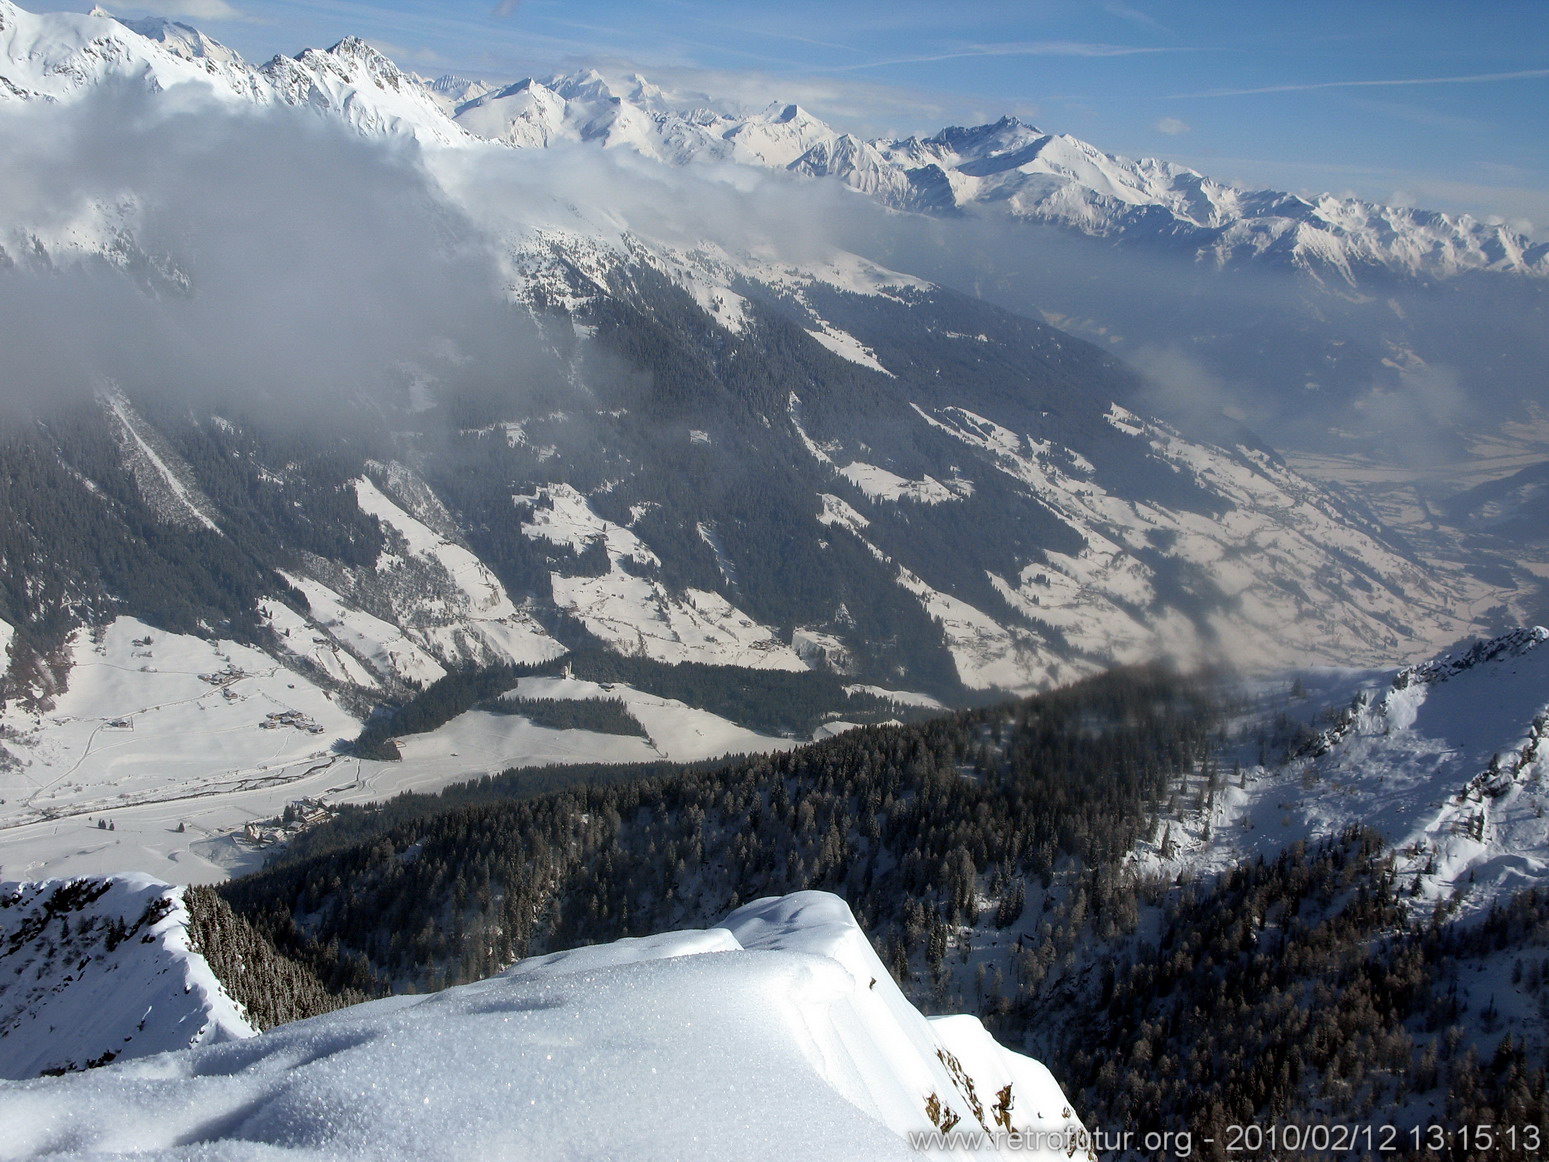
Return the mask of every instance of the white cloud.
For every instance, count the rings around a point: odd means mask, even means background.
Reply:
[[[433,50],[425,47],[410,48],[374,36],[365,38],[371,46],[401,66],[408,62],[423,66],[438,68],[449,68],[452,63],[448,58]]]
[[[1025,41],[972,45],[930,53],[872,61],[836,67],[833,71],[842,72],[906,64],[925,63],[983,57],[1026,56],[1037,57],[1042,56],[1099,58],[1195,50],[1185,47],[1154,47],[1072,41]]]
[[[1179,118],[1169,116],[1161,118],[1156,124],[1156,129],[1165,134],[1175,136],[1190,132],[1191,127]]]
[[[156,16],[175,17],[184,17],[198,21],[235,20],[251,19],[248,15],[225,0],[151,0],[133,5],[134,11],[143,11]]]
[[[74,103],[27,103],[0,122],[0,200],[11,226],[45,239],[48,262],[18,261],[0,271],[0,415],[12,405],[73,399],[106,378],[130,390],[203,398],[300,422],[349,421],[351,411],[406,389],[401,367],[425,368],[449,342],[471,356],[470,369],[518,366],[527,350],[499,293],[501,273],[488,239],[446,202],[413,153],[366,139],[297,109],[233,109],[192,85],[156,94],[106,87]],[[94,238],[115,240],[133,258],[120,268],[92,257]],[[175,277],[181,294],[146,293],[145,285]]]
[[[1102,6],[1106,11],[1115,16],[1151,30],[1161,32],[1170,31],[1160,21],[1146,13],[1128,4],[1115,0],[1110,0]]]
[[[1277,85],[1253,88],[1208,90],[1200,92],[1172,95],[1176,99],[1224,97],[1344,88],[1486,83],[1513,80],[1538,79],[1549,77],[1549,68],[1507,72],[1419,78],[1350,80]]]

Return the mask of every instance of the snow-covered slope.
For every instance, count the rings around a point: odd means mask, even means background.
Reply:
[[[204,958],[189,947],[188,918],[181,890],[144,876],[0,883],[0,1078],[28,1078],[42,1073],[81,1070],[113,1061],[251,1037],[256,1031],[216,978]],[[5,1142],[0,1149],[10,1154],[15,1143]]]
[[[1398,873],[1417,909],[1427,911],[1441,901],[1475,911],[1518,890],[1549,882],[1549,659],[1549,629],[1538,627],[1517,630],[1398,672],[1315,671],[1305,674],[1286,712],[1303,726],[1284,765],[1245,766],[1239,781],[1222,779],[1209,810],[1171,833],[1178,861],[1219,868],[1258,854],[1270,855],[1297,840],[1326,838],[1354,825],[1375,827],[1396,853]]]
[[[9,702],[1,715],[10,759],[0,771],[0,826],[67,817],[94,829],[95,817],[140,804],[207,798],[217,794],[284,784],[312,768],[329,765],[333,740],[355,733],[357,720],[321,687],[278,665],[275,659],[250,646],[165,633],[127,617],[95,634],[82,632],[70,643],[70,686],[47,712]],[[16,876],[10,851],[0,851],[0,866]]]
[[[917,1157],[909,1136],[940,1129],[1036,1131],[1045,1156],[1062,1156],[1082,1127],[1047,1069],[996,1044],[973,1017],[928,1021],[903,998],[841,900],[822,893],[807,892],[747,904],[714,928],[623,941],[524,961],[495,978],[432,995],[394,997],[272,1030],[247,1042],[175,1052],[73,1076],[0,1084],[0,1111],[9,1156],[176,1157],[196,1142],[203,1158],[505,1158],[764,1159],[844,1160]],[[948,1157],[968,1154],[967,1141],[937,1151]]]
[[[554,576],[551,583],[556,604],[574,615],[593,634],[619,651],[670,663],[693,662],[736,665],[751,669],[804,670],[807,664],[771,628],[759,625],[720,594],[690,587],[675,595],[659,581],[639,576],[639,569],[661,565],[658,557],[629,529],[603,520],[589,506],[584,496],[567,484],[512,498],[519,506],[531,509],[531,521],[521,526],[528,537],[581,549],[594,541],[604,546],[609,570],[600,576]]]
[[[518,715],[471,710],[434,731],[403,739],[404,762],[379,762],[339,753],[334,744],[359,732],[360,724],[328,688],[249,646],[166,633],[125,617],[96,635],[82,632],[70,644],[70,686],[47,712],[10,701],[0,712],[5,748],[0,755],[0,876],[11,879],[144,873],[176,883],[207,882],[261,866],[265,855],[262,834],[250,841],[246,825],[276,818],[299,798],[327,805],[376,801],[404,791],[436,791],[452,783],[518,766],[703,760],[724,755],[788,749],[801,741],[759,734],[702,709],[630,688],[563,678],[523,677],[514,696],[562,701],[605,698],[622,700],[645,731],[645,737],[539,726]],[[318,635],[298,619],[292,638]]]

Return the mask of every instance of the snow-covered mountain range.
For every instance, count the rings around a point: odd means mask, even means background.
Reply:
[[[1440,277],[1480,269],[1549,276],[1549,247],[1474,218],[1390,207],[1327,195],[1311,201],[1292,194],[1234,187],[1167,161],[1117,157],[1068,135],[1052,134],[1012,118],[970,128],[949,127],[929,137],[868,141],[834,128],[796,105],[777,103],[751,114],[692,107],[638,76],[613,84],[592,70],[519,83],[469,100],[453,108],[453,121],[478,137],[528,149],[565,141],[593,141],[609,148],[627,148],[672,164],[727,162],[837,180],[894,208],[936,214],[988,209],[1105,238],[1163,243],[1220,265],[1257,260],[1307,268],[1354,285],[1368,268]]]
[[[5,1028],[0,1072],[23,1078],[70,1045],[95,1038],[124,1050],[115,1066],[28,1082],[0,1082],[0,1107],[12,1156],[175,1157],[196,1141],[205,1157],[370,1158],[568,1157],[695,1158],[909,1158],[930,1135],[955,1130],[959,1138],[930,1139],[943,1157],[966,1156],[976,1148],[969,1132],[1021,1133],[1016,1149],[1061,1158],[1085,1129],[1044,1066],[998,1045],[973,1016],[925,1018],[907,1001],[841,900],[825,893],[806,892],[745,904],[712,928],[631,939],[523,960],[492,979],[430,995],[393,997],[252,1035],[237,1020],[232,1043],[180,1031],[179,1011],[155,990],[167,969],[188,960],[212,988],[188,994],[183,1007],[203,1005],[207,1025],[233,1025],[234,1008],[200,957],[170,935],[172,915],[145,936],[81,959],[73,976],[55,977],[50,1035],[39,1039],[30,1025]],[[122,909],[102,903],[114,895],[155,893],[154,885],[121,880],[13,886],[28,917],[53,900],[51,923],[78,931],[109,926]],[[92,1002],[64,1011],[95,976],[144,991],[143,1004]],[[51,934],[12,930],[9,957],[40,955]],[[137,1013],[150,1046],[112,1036],[104,1021]],[[96,899],[95,909],[60,901],[71,894]],[[0,984],[0,1004],[20,989]]]
[[[29,13],[6,1],[0,8],[0,99],[69,101],[105,83],[126,82],[162,89],[198,81],[225,99],[309,107],[337,116],[367,134],[404,135],[434,147],[488,141],[525,149],[578,141],[632,151],[675,165],[727,163],[835,179],[894,208],[937,214],[988,209],[1108,238],[1161,243],[1222,265],[1254,260],[1291,265],[1351,284],[1372,269],[1435,278],[1481,269],[1549,277],[1549,246],[1472,217],[1377,205],[1327,194],[1312,200],[1281,192],[1238,188],[1166,161],[1116,157],[1068,135],[1048,133],[1014,119],[900,140],[864,140],[784,102],[751,113],[699,94],[671,93],[637,75],[613,80],[591,69],[496,87],[451,77],[430,80],[406,71],[357,37],[255,66],[187,25],[158,20],[120,22],[107,14]]]

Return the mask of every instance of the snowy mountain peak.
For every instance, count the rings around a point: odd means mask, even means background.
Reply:
[[[447,145],[466,143],[469,135],[450,119],[441,101],[426,83],[399,69],[395,63],[365,41],[351,35],[325,51],[308,49],[294,57],[276,56],[256,72],[269,90],[258,98],[333,114],[364,134],[413,137],[426,144]]]
[[[557,75],[546,82],[547,86],[568,100],[616,100],[617,97],[602,74],[592,67],[569,74]]]
[[[345,37],[326,50],[328,55],[341,59],[357,60],[385,74],[402,75],[397,65],[386,56],[362,38],[353,35]]]
[[[901,148],[922,147],[966,158],[979,158],[1004,154],[1047,138],[1048,134],[1013,117],[1007,116],[994,122],[971,127],[953,126],[944,128],[926,139],[910,138],[896,144]]]
[[[123,25],[139,35],[159,43],[169,51],[190,61],[211,61],[226,65],[245,65],[240,55],[230,48],[186,24],[158,18],[140,20],[119,20]],[[93,14],[111,15],[97,8]]]
[[[512,85],[472,97],[457,108],[456,115],[458,124],[477,137],[521,148],[542,148],[551,144],[563,133],[567,104],[563,97],[537,80],[525,79]]]
[[[665,108],[667,100],[665,91],[636,72],[626,79],[631,87],[627,99],[654,110]]]
[[[451,74],[444,74],[429,83],[432,91],[464,100],[471,90],[477,89],[487,92],[491,87],[482,82]]]
[[[292,59],[313,70],[326,68],[351,81],[368,80],[379,87],[397,90],[408,84],[408,77],[392,60],[361,38],[348,35],[326,50],[307,49]]]
[[[447,73],[433,80],[416,78],[427,93],[448,118],[455,118],[460,111],[473,102],[496,90],[497,86]]]

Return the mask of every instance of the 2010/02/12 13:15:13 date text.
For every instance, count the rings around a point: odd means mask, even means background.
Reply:
[[[1272,1125],[1249,1124],[1227,1126],[1223,1141],[1228,1154],[1294,1153],[1339,1154],[1359,1151],[1371,1156],[1407,1150],[1456,1150],[1488,1153],[1495,1150],[1537,1154],[1544,1138],[1540,1126],[1478,1124],[1451,1127],[1434,1123],[1407,1127],[1384,1124],[1321,1123]]]

